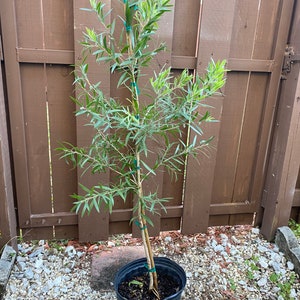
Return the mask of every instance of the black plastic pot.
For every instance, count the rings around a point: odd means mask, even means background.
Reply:
[[[170,276],[174,278],[178,282],[179,286],[179,290],[174,294],[168,297],[160,300],[180,300],[181,296],[186,284],[186,276],[185,272],[182,267],[173,261],[167,258],[163,257],[155,257],[154,259],[157,272],[161,274],[165,274]],[[130,300],[123,297],[119,294],[118,289],[119,284],[133,276],[138,276],[142,274],[147,270],[145,266],[146,262],[146,257],[141,259],[135,260],[126,265],[120,269],[116,275],[114,282],[114,286],[117,296],[117,300]]]

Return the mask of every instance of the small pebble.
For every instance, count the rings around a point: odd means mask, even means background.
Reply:
[[[292,262],[288,261],[287,262],[287,268],[290,270],[294,270],[294,264]]]

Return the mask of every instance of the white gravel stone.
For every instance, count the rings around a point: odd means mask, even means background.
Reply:
[[[290,270],[294,270],[294,264],[292,262],[288,261],[287,262],[287,268]]]
[[[280,296],[281,290],[279,284],[289,283],[291,276],[297,276],[292,286],[290,295],[291,299],[300,299],[300,287],[298,277],[294,272],[292,263],[285,260],[283,256],[274,245],[269,243],[260,237],[258,229],[249,227],[245,229],[237,226],[230,228],[209,228],[208,235],[181,236],[169,234],[156,239],[157,244],[153,246],[156,254],[168,256],[179,264],[185,269],[187,277],[187,285],[181,300],[193,300],[246,299],[253,300],[268,299],[273,300],[286,299]],[[42,300],[46,299],[75,300],[87,299],[92,300],[116,300],[112,282],[110,289],[103,291],[95,291],[90,286],[90,255],[82,250],[78,250],[73,246],[68,246],[60,251],[54,248],[46,248],[47,242],[43,240],[36,244],[26,243],[19,244],[19,254],[11,275],[4,300]],[[119,245],[119,241],[111,240],[105,243],[108,248]],[[268,278],[276,272],[278,280],[273,282]]]
[[[225,234],[220,234],[220,238],[225,241],[229,240],[228,239],[228,236]]]
[[[221,245],[217,245],[214,247],[214,251],[217,252],[223,252],[224,251],[224,247]]]
[[[166,236],[164,240],[165,240],[166,243],[168,243],[172,242],[172,238],[170,236]]]
[[[76,255],[76,251],[74,247],[75,246],[68,246],[67,248],[66,246],[65,252],[67,255],[68,256],[72,258]]]
[[[252,228],[251,232],[252,230],[252,234],[257,235],[259,235],[260,230],[258,229],[260,228]]]
[[[267,283],[268,281],[266,277],[263,277],[259,279],[257,283],[259,287],[264,287]]]
[[[267,259],[264,257],[260,257],[259,260],[259,265],[263,268],[265,269],[268,268],[269,264],[268,263],[268,259]]]

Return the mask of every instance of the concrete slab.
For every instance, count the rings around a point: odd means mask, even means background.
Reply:
[[[102,251],[101,253],[94,254],[92,258],[91,275],[91,285],[94,289],[99,290],[112,290],[113,288],[112,283],[114,280],[115,275],[120,268],[126,264],[136,259],[140,258],[145,257],[144,250],[144,246],[125,246],[123,247],[114,247],[106,251]]]
[[[5,245],[5,246],[2,253],[0,261],[0,299],[2,299],[3,295],[4,295],[7,283],[10,276],[11,271],[15,261],[16,256],[16,252],[11,246],[7,245]]]

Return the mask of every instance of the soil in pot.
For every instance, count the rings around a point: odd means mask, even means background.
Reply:
[[[118,290],[121,296],[129,300],[155,300],[156,298],[152,292],[149,292],[149,276],[147,272],[139,276],[134,276],[125,281],[120,284]],[[173,277],[166,274],[160,275],[158,270],[158,284],[160,297],[162,300],[172,295],[173,295],[179,291],[180,287],[177,281]]]

